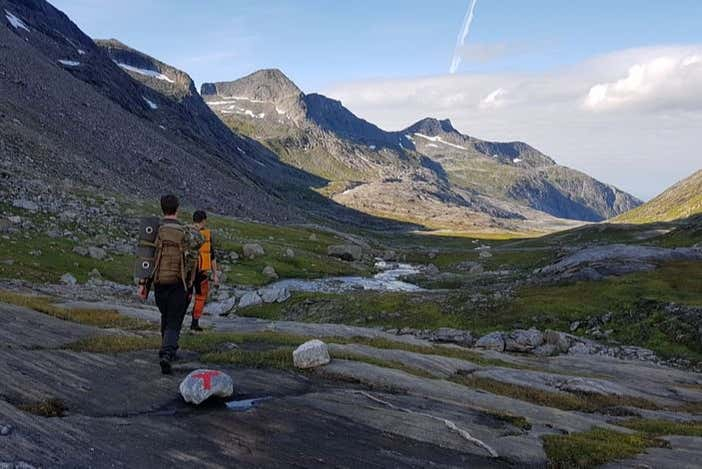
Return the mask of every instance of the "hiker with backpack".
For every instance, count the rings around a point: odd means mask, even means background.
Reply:
[[[172,373],[172,363],[175,359],[182,326],[189,303],[192,289],[196,274],[200,248],[204,241],[199,231],[193,227],[182,224],[177,218],[179,206],[178,198],[173,195],[166,195],[161,198],[161,205],[163,216],[157,226],[150,226],[146,222],[145,233],[152,235],[152,241],[140,240],[140,247],[151,248],[151,258],[142,255],[141,264],[142,272],[146,272],[139,282],[138,295],[145,301],[153,284],[156,303],[161,314],[161,327],[162,343],[159,353],[159,362],[163,375]]]
[[[199,210],[194,212],[193,217],[193,221],[194,225],[198,230],[204,241],[199,251],[198,269],[195,281],[195,301],[192,313],[191,331],[202,331],[199,322],[206,304],[210,288],[210,280],[214,283],[215,287],[219,285],[219,281],[214,246],[214,240],[211,230],[206,228],[207,220],[207,215],[205,211]]]

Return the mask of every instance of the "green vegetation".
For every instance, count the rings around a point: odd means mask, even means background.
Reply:
[[[55,417],[63,417],[67,409],[65,403],[59,399],[52,398],[43,401],[18,405],[17,408],[25,412],[39,416],[48,418]]]
[[[380,367],[394,369],[416,376],[426,378],[433,378],[436,377],[432,374],[419,368],[408,366],[398,361],[390,361],[363,354],[350,352],[335,352],[330,352],[331,358],[335,359],[361,362]]]
[[[50,298],[36,296],[24,295],[0,290],[0,302],[28,308],[59,319],[102,328],[119,328],[129,330],[136,330],[155,329],[154,325],[148,322],[123,316],[119,312],[111,310],[101,309],[64,308],[53,304]]]
[[[621,459],[633,457],[651,447],[666,447],[667,445],[665,441],[655,439],[639,433],[628,434],[602,428],[594,428],[587,432],[577,433],[566,435],[548,435],[543,438],[543,446],[552,467],[560,469],[590,468]]]
[[[591,413],[598,412],[605,412],[610,408],[627,406],[645,409],[660,409],[655,403],[644,399],[626,396],[608,396],[593,394],[578,394],[551,392],[529,387],[505,383],[489,378],[458,374],[450,380],[467,387],[480,389],[488,392],[532,403],[537,405],[556,408],[563,410],[587,412]]]
[[[216,364],[235,365],[252,368],[266,368],[291,369],[294,367],[292,357],[293,347],[279,347],[269,350],[237,350],[222,352],[212,352],[204,354],[200,357],[203,362]]]
[[[496,419],[496,420],[504,422],[517,428],[526,431],[532,430],[532,426],[526,418],[522,416],[515,416],[507,413],[488,411],[484,411],[484,413]]]
[[[700,190],[702,183],[702,170],[670,188],[660,195],[647,203],[616,218],[614,221],[634,223],[647,223],[661,221],[671,221],[689,217],[702,212],[702,194]]]
[[[332,258],[327,255],[329,245],[342,244],[346,241],[335,235],[323,231],[296,227],[286,227],[239,221],[224,217],[214,216],[210,220],[210,226],[215,230],[216,246],[220,250],[237,252],[241,256],[235,265],[230,266],[228,282],[239,285],[262,285],[270,281],[262,273],[263,268],[269,265],[273,267],[281,278],[316,278],[328,276],[355,275],[370,275],[370,268]],[[242,246],[247,243],[258,243],[264,248],[265,255],[252,260],[243,258]],[[287,249],[293,249],[294,256],[289,258],[284,255]]]
[[[61,276],[69,271],[81,282],[88,280],[88,273],[94,269],[98,270],[104,279],[126,284],[131,283],[134,259],[128,255],[113,256],[108,260],[98,260],[76,254],[72,249],[79,244],[65,239],[53,239],[33,232],[25,235],[12,234],[9,240],[0,243],[0,278],[17,278],[34,282],[53,283],[58,283]]]
[[[619,426],[621,426],[644,433],[650,436],[661,436],[670,435],[685,436],[702,437],[702,421],[696,421],[675,422],[663,420],[634,419],[624,421],[615,423]]]

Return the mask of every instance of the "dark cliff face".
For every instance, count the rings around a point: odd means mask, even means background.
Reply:
[[[333,218],[361,220],[358,214],[323,199],[308,188],[325,184],[323,180],[281,163],[275,154],[256,141],[232,132],[205,104],[187,74],[115,41],[94,42],[62,13],[44,1],[0,0],[0,87],[3,91],[0,103],[0,114],[14,124],[0,127],[0,159],[4,167],[47,180],[66,178],[106,190],[153,198],[165,192],[177,192],[189,204],[228,214],[269,221],[304,221],[306,211]],[[10,15],[22,22],[14,25],[6,18]]]

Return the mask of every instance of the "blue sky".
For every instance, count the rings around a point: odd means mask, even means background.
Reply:
[[[306,92],[321,89],[334,82],[358,79],[434,75],[446,72],[469,0],[396,0],[343,2],[331,0],[283,0],[251,1],[210,0],[206,2],[190,0],[113,1],[107,0],[54,0],[53,4],[68,14],[86,33],[96,38],[115,38],[189,72],[197,82],[231,80],[261,68],[276,67],[290,75]],[[482,0],[477,4],[476,17],[468,43],[498,43],[503,56],[489,62],[464,62],[461,72],[531,71],[566,63],[575,63],[590,56],[619,49],[663,43],[689,43],[699,38],[702,2],[697,0],[678,0],[667,2],[647,0],[566,1],[558,0]]]
[[[590,1],[536,0],[479,0],[471,32],[462,51],[464,60],[456,75],[448,75],[454,45],[471,0],[397,0],[344,2],[329,0],[120,0],[53,0],[53,4],[68,14],[86,33],[96,38],[114,38],[188,72],[196,82],[233,80],[262,68],[279,67],[306,92],[318,91],[343,101],[353,112],[389,130],[400,129],[423,117],[450,118],[460,131],[489,140],[524,140],[563,163],[647,199],[701,167],[697,135],[702,125],[702,0],[594,0]]]

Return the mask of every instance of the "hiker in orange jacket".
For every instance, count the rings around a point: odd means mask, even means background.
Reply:
[[[200,232],[204,240],[199,252],[198,272],[195,283],[195,301],[192,316],[191,330],[196,331],[203,331],[198,322],[202,316],[204,307],[208,297],[211,279],[216,287],[219,285],[219,281],[215,256],[213,236],[211,230],[206,228],[207,220],[207,215],[205,211],[199,210],[194,212],[193,217],[193,221],[195,226]]]

